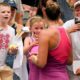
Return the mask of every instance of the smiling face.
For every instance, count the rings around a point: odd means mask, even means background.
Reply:
[[[74,11],[74,13],[76,17],[80,17],[80,5],[76,7]]]
[[[0,22],[4,23],[8,23],[9,20],[11,16],[11,8],[8,6],[0,5]]]
[[[38,38],[39,36],[40,31],[44,28],[44,24],[43,21],[39,21],[41,22],[36,22],[32,25],[31,30],[32,33],[34,37]]]
[[[32,36],[38,39],[40,31],[44,28],[45,24],[43,19],[41,19],[43,18],[39,16],[35,16],[31,18],[30,21],[30,30],[32,34]]]

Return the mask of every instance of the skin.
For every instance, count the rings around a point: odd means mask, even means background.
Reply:
[[[11,8],[7,6],[0,6],[0,26],[5,27],[7,26],[5,25],[7,25],[9,20],[11,16]]]
[[[80,17],[80,5],[78,6],[74,9],[74,16]]]
[[[1,27],[0,28],[7,29],[9,27],[7,26],[9,21],[11,17],[11,8],[8,6],[0,6],[0,25]],[[10,48],[8,49],[10,53],[17,52],[18,48],[17,50],[17,46],[16,48]]]
[[[29,18],[26,23],[26,26],[30,26],[30,25],[29,21],[31,17],[35,16],[37,12],[37,7],[33,7],[28,5],[23,4],[23,7],[24,11],[30,12],[29,13]]]
[[[66,0],[71,7],[73,7],[74,3],[78,0]]]
[[[70,33],[75,32],[80,30],[80,24],[75,24],[73,25],[72,26],[72,27],[68,29],[69,34]],[[80,17],[80,5],[78,6],[74,9],[74,16],[79,17]],[[80,69],[79,67],[76,71],[76,75],[80,75]]]
[[[47,64],[48,52],[48,50],[54,48],[58,45],[60,38],[58,31],[56,28],[49,28],[46,30],[41,31],[39,39],[39,51],[38,56],[32,55],[33,56],[29,57],[29,61],[30,60],[39,67],[42,68]],[[70,54],[68,60],[71,65],[72,62],[72,54]]]
[[[39,67],[43,68],[47,63],[48,54],[48,50],[52,48],[52,47],[55,48],[57,44],[58,40],[59,42],[59,37],[56,36],[59,36],[56,32],[57,31],[51,30],[53,29],[48,29],[46,32],[45,30],[41,32],[39,40],[39,54],[37,60],[38,58],[37,62],[36,62]],[[54,34],[55,36],[53,36]],[[55,41],[55,39],[56,39],[56,40]],[[55,45],[52,45],[53,44]],[[44,55],[44,53],[45,53],[45,54]]]
[[[80,17],[80,5],[78,6],[77,6],[74,12],[75,16],[76,16]],[[80,75],[80,68],[78,68],[76,72],[77,75]],[[77,25],[77,26],[79,29],[77,30],[80,30],[80,25]]]
[[[43,21],[39,22],[36,22],[32,25],[30,29],[32,33],[32,35],[36,40],[37,41],[31,42],[30,37],[26,37],[24,41],[24,51],[25,55],[27,51],[28,52],[33,46],[38,45],[38,39],[40,32],[44,27],[44,25]]]
[[[17,17],[14,15],[17,15],[16,13],[16,9],[12,7],[11,8],[11,16],[9,21],[8,22],[8,23],[11,27],[15,22],[16,25],[16,31],[18,34],[19,30],[20,32],[23,26],[24,25],[20,24],[16,21],[15,20],[16,17],[18,21],[19,20],[22,20],[18,17],[20,17],[19,14]]]
[[[48,51],[51,49],[53,49],[57,47],[59,43],[60,39],[59,33],[57,28],[55,27],[59,27],[61,25],[60,22],[60,13],[58,16],[57,15],[55,20],[53,20],[47,17],[49,17],[46,13],[48,24],[49,24],[48,29],[43,30],[40,32],[39,39],[39,46],[38,55],[37,56],[35,55],[31,55],[29,58],[30,61],[31,59],[32,63],[33,63],[37,66],[41,68],[45,67],[46,63],[47,65]],[[47,5],[51,5],[52,2],[49,2],[52,0],[49,0],[47,3]],[[70,61],[70,57],[72,62],[72,54],[70,54],[69,57],[68,61],[69,59]]]
[[[67,30],[69,33],[70,33],[80,30],[80,24],[73,24],[72,27]],[[80,17],[80,5],[78,6],[74,9],[74,16],[79,17]]]

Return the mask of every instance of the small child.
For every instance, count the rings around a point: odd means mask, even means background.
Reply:
[[[33,55],[33,54],[37,55],[38,53],[38,42],[39,34],[42,29],[44,29],[45,24],[44,23],[43,19],[41,17],[37,16],[33,17],[32,17],[30,21],[30,26],[31,36],[27,37],[26,38],[24,42],[24,53],[29,52],[29,53],[26,54],[28,55]],[[29,70],[30,68],[29,75],[29,80],[38,80],[39,78],[38,79],[39,75],[39,68],[35,66],[32,62],[29,61]]]
[[[8,48],[11,41],[11,40],[15,34],[15,32],[13,28],[10,28],[12,27],[8,25],[9,19],[10,21],[11,13],[11,7],[7,4],[2,2],[1,4],[0,2],[0,79],[3,80],[13,80],[13,73],[12,69],[5,65],[5,60],[9,49]],[[13,52],[16,50],[14,49],[12,52]]]

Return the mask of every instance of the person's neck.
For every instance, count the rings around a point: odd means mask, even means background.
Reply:
[[[12,19],[7,23],[11,26],[15,23],[14,19]]]
[[[50,26],[59,27],[60,25],[58,20],[53,21],[51,20],[48,21],[49,25]]]
[[[0,28],[5,29],[9,26],[6,26],[9,24],[6,23],[0,23]]]

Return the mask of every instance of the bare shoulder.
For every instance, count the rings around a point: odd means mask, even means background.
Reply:
[[[30,40],[30,37],[28,36],[24,39],[26,40]]]
[[[24,40],[24,42],[30,42],[30,37],[26,37]]]
[[[42,30],[40,33],[40,38],[42,39],[43,38],[47,39],[49,37],[49,33],[48,29],[44,29],[46,30]]]
[[[54,36],[54,38],[56,33],[57,35],[57,30],[56,29],[52,30],[54,29],[44,29],[46,30],[42,30],[40,33],[40,39],[44,38],[45,39],[50,39],[50,37]]]

